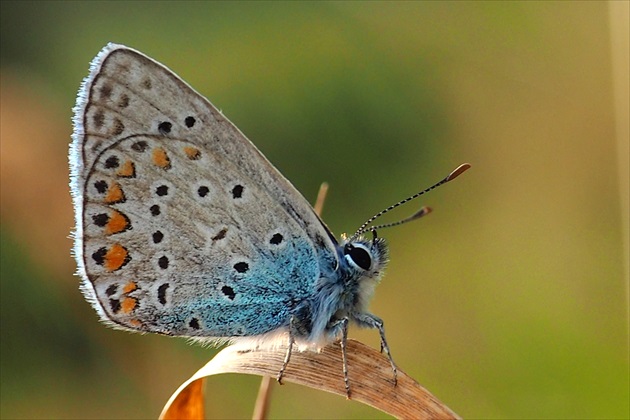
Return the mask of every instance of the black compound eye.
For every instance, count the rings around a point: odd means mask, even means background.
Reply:
[[[344,254],[349,256],[353,263],[364,270],[369,270],[371,266],[372,260],[371,256],[367,250],[362,247],[355,246],[348,244],[344,247]]]

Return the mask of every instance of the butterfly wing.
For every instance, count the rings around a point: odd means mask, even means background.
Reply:
[[[168,69],[139,52],[120,45],[109,44],[95,58],[80,91],[75,109],[73,141],[70,152],[72,189],[76,216],[75,255],[83,281],[82,290],[104,321],[121,328],[174,335],[216,337],[247,336],[262,334],[287,324],[291,309],[313,293],[313,287],[323,273],[332,272],[337,266],[336,241],[305,199],[268,161],[244,135],[208,101]]]

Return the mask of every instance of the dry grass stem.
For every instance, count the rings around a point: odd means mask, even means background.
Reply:
[[[348,361],[351,391],[351,398],[398,418],[431,418],[450,419],[460,417],[409,376],[399,370],[397,387],[393,385],[391,367],[387,358],[374,349],[354,340],[348,340]],[[180,412],[182,405],[179,398],[191,399],[188,387],[196,387],[195,392],[202,393],[197,381],[203,377],[224,373],[243,373],[275,377],[281,367],[286,351],[285,345],[272,350],[243,351],[236,346],[228,346],[218,354],[179,388],[169,400],[160,416],[160,419],[182,418],[203,418],[189,416],[190,411]],[[338,343],[333,343],[319,352],[294,352],[282,381],[295,383],[346,397],[341,366],[341,351]]]

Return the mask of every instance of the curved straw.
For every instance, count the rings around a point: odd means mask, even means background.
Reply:
[[[397,385],[393,386],[391,366],[388,359],[372,348],[354,340],[348,340],[347,345],[348,364],[353,400],[361,402],[397,418],[425,418],[458,419],[457,415],[428,391],[399,369]],[[195,410],[181,403],[182,398],[188,402],[190,396],[201,392],[200,380],[208,376],[224,373],[238,373],[275,376],[282,365],[286,351],[286,344],[270,350],[245,351],[237,346],[233,345],[225,348],[181,386],[168,401],[161,414],[159,419],[195,418]],[[324,347],[321,352],[301,352],[295,351],[283,377],[283,381],[300,384],[346,397],[346,391],[341,370],[341,353],[338,342]]]

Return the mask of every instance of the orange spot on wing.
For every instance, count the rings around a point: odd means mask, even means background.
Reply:
[[[136,308],[137,304],[137,299],[132,297],[125,297],[125,298],[121,300],[121,311],[126,314],[130,313],[131,312]]]
[[[154,164],[159,167],[163,169],[168,169],[171,167],[170,162],[170,160],[166,152],[163,148],[156,148],[153,150],[152,159]]]
[[[131,260],[127,250],[119,244],[114,244],[107,252],[104,259],[104,266],[107,271],[115,271],[121,268]]]
[[[120,185],[114,181],[108,189],[107,194],[105,198],[105,204],[113,204],[123,202],[125,201],[125,195]]]
[[[127,217],[118,211],[114,210],[112,215],[110,215],[109,220],[105,228],[105,232],[109,235],[122,232],[130,228],[130,223]]]
[[[127,294],[137,289],[137,284],[134,282],[130,282],[126,284],[123,289],[123,293]]]
[[[195,160],[199,159],[201,154],[200,150],[194,147],[188,146],[187,146],[183,148],[184,152],[189,159],[191,160]]]
[[[116,174],[121,177],[126,178],[131,178],[135,177],[135,166],[133,162],[129,160],[128,160],[123,163],[119,169]]]
[[[132,319],[128,321],[131,326],[133,327],[140,328],[142,325],[140,321],[136,319]]]

